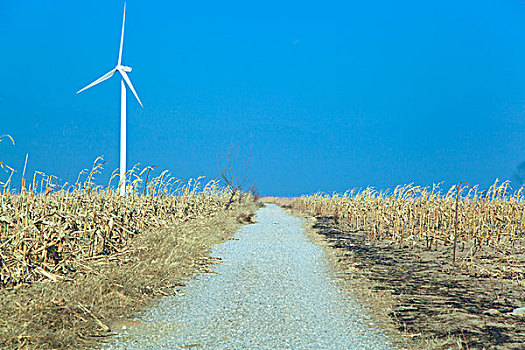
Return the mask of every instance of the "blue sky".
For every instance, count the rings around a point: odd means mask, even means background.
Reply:
[[[462,180],[488,187],[495,178],[510,179],[518,164],[525,159],[525,0],[405,1],[266,1],[257,3],[242,1],[205,1],[193,2],[128,0],[123,64],[134,67],[130,76],[144,104],[143,110],[128,93],[128,168],[136,163],[160,165],[182,179],[206,174],[210,179],[218,175],[217,156],[224,155],[232,143],[240,149],[240,163],[252,147],[250,178],[262,194],[279,195],[339,191],[368,185],[383,188],[413,182],[423,185],[443,181],[448,185]],[[0,7],[0,134],[12,134],[17,144],[0,143],[0,160],[17,169],[20,178],[26,153],[30,153],[28,171],[39,170],[71,181],[100,154],[108,161],[101,182],[119,165],[119,79],[115,77],[77,96],[75,92],[109,70],[117,63],[123,1],[26,1],[2,0]]]

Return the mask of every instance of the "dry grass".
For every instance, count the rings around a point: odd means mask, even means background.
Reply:
[[[82,171],[74,185],[57,186],[55,177],[36,172],[28,185],[23,182],[20,194],[11,190],[11,173],[8,179],[0,184],[3,188],[0,198],[0,293],[0,348],[66,349],[88,347],[109,338],[121,322],[159,296],[177,294],[177,289],[190,276],[198,270],[207,271],[209,265],[218,261],[208,256],[212,246],[232,235],[240,225],[249,223],[256,206],[247,195],[242,206],[237,200],[228,211],[224,209],[229,197],[215,180],[202,185],[200,178],[182,182],[171,177],[167,171],[150,179],[151,166],[141,169],[134,167],[128,174],[127,197],[118,196],[119,188],[111,186],[116,177],[115,171],[107,187],[94,185],[94,178],[102,169],[103,160],[98,158],[91,169]]]
[[[65,349],[91,347],[102,341],[111,341],[111,336],[129,321],[130,317],[160,296],[176,295],[180,287],[197,271],[208,272],[211,265],[221,261],[208,255],[214,244],[222,242],[234,233],[241,224],[238,219],[240,215],[255,211],[254,203],[240,207],[237,203],[232,210],[217,212],[214,216],[197,218],[176,224],[168,228],[154,229],[137,236],[118,257],[88,261],[67,281],[54,282],[50,280],[4,289],[0,295],[0,348],[11,349],[27,348],[34,349]]]

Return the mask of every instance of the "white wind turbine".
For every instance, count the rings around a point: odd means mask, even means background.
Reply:
[[[142,107],[143,106],[126,72],[131,72],[132,68],[121,64],[122,59],[122,55],[124,35],[125,19],[126,3],[124,3],[124,11],[121,37],[118,61],[116,67],[101,77],[77,92],[77,94],[110,78],[118,71],[122,77],[121,84],[121,129],[120,160],[120,195],[125,195],[126,191],[126,180],[125,182],[126,174],[126,84],[127,84]]]

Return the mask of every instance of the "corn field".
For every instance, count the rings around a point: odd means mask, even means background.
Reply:
[[[106,187],[94,185],[93,179],[102,169],[103,159],[97,158],[92,169],[81,172],[75,184],[58,186],[55,177],[36,172],[28,185],[22,179],[22,189],[17,193],[11,190],[11,177],[0,185],[4,187],[0,197],[0,286],[13,286],[21,283],[49,279],[54,281],[63,280],[90,261],[101,259],[117,259],[119,254],[124,253],[131,238],[149,229],[170,226],[198,216],[212,215],[223,208],[229,196],[216,180],[201,185],[199,178],[183,182],[174,178],[166,171],[153,178],[147,179],[153,168],[147,167],[141,170],[135,167],[127,173],[129,184],[126,197],[118,196],[119,189],[111,185],[117,176],[115,171]]]
[[[458,247],[458,264],[466,268],[477,270],[478,275],[523,280],[525,273],[524,259],[525,215],[525,199],[522,187],[511,194],[508,181],[499,184],[497,180],[487,191],[481,191],[476,187],[464,187],[459,190],[455,185],[444,194],[436,184],[431,188],[410,185],[398,186],[392,191],[378,191],[372,188],[349,191],[341,195],[337,194],[329,195],[321,194],[309,195],[291,199],[291,207],[320,216],[332,216],[337,224],[345,231],[365,233],[370,242],[382,240],[386,240],[393,244],[407,245],[419,249],[429,250],[446,247],[450,247],[450,257],[456,259],[456,242]],[[490,259],[490,266],[478,263],[483,259]]]

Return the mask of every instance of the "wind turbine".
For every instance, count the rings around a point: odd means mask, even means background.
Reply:
[[[124,11],[121,37],[118,61],[116,67],[93,82],[77,92],[77,94],[98,84],[112,77],[117,72],[119,72],[122,78],[121,83],[121,113],[120,154],[120,195],[123,196],[126,192],[126,116],[126,84],[130,88],[140,105],[143,106],[127,74],[132,71],[132,67],[121,65],[122,58],[123,44],[124,37],[125,19],[126,4],[124,1]]]

